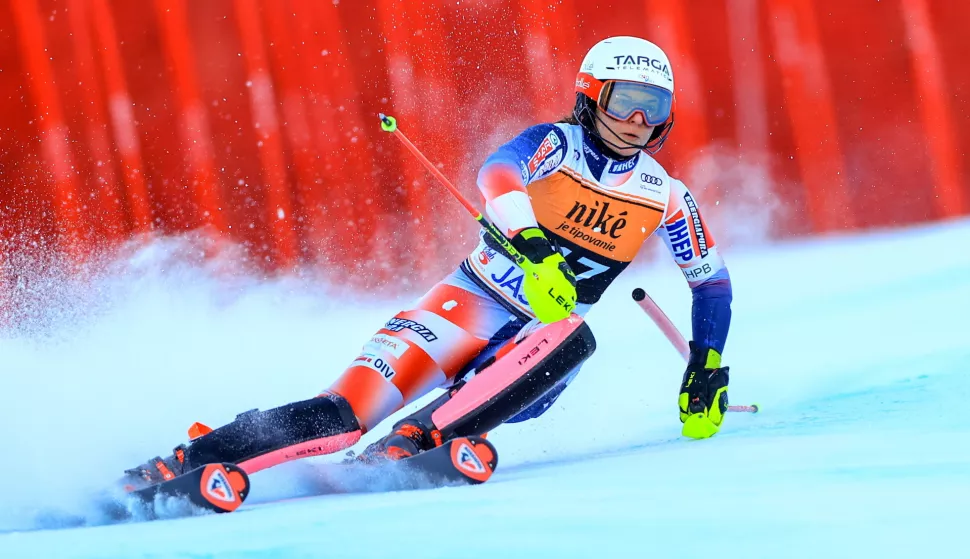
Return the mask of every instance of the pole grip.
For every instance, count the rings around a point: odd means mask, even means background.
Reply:
[[[642,288],[636,288],[632,293],[633,298],[644,312],[649,316],[686,362],[690,354],[688,342],[659,306]],[[728,405],[727,412],[739,412],[756,413],[760,410],[757,404],[751,405]]]

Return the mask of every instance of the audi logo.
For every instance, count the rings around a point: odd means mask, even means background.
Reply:
[[[641,181],[650,184],[658,186],[662,186],[663,182],[660,178],[645,173],[641,173]]]

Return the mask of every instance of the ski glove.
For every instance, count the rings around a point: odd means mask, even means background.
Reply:
[[[718,432],[728,405],[728,397],[729,367],[721,367],[721,356],[715,349],[698,347],[692,340],[690,344],[690,356],[679,394],[680,419],[683,424],[682,435],[695,439],[709,438]]]
[[[555,250],[540,228],[533,227],[522,230],[511,239],[511,243],[527,260],[519,265],[525,271],[523,286],[524,294],[532,310],[541,322],[549,324],[567,318],[574,310],[577,296],[575,275],[560,253]]]

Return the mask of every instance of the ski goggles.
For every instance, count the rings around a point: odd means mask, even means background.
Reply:
[[[648,126],[657,126],[663,124],[670,118],[673,102],[673,96],[671,92],[661,87],[637,82],[610,80],[603,82],[590,75],[580,73],[576,81],[576,90],[597,101],[597,106],[610,116],[616,119],[625,121],[638,112],[642,113]]]

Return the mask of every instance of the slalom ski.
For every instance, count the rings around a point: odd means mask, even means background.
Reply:
[[[488,480],[494,472],[498,463],[498,456],[494,446],[481,436],[457,437],[436,448],[399,460],[380,460],[373,462],[365,462],[352,458],[340,463],[316,465],[305,471],[301,477],[301,491],[298,497],[306,497],[342,493],[384,492],[480,484]]]
[[[152,508],[160,499],[169,498],[183,499],[188,503],[199,509],[217,513],[231,512],[237,509],[245,500],[249,493],[250,485],[249,477],[244,470],[234,464],[228,463],[215,463],[205,465],[179,476],[148,487],[129,492],[128,499],[137,501]]]
[[[436,486],[463,485],[471,485],[483,483],[489,479],[497,466],[498,459],[496,449],[483,437],[458,437],[439,447],[399,461],[399,467],[415,475],[422,476]]]
[[[250,483],[247,473],[233,463],[214,463],[204,465],[177,477],[134,490],[128,485],[123,492],[121,487],[104,491],[92,496],[90,504],[82,514],[54,509],[40,511],[35,517],[35,529],[54,529],[111,524],[132,521],[144,521],[180,518],[208,512],[222,513],[234,511],[249,497]]]

